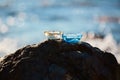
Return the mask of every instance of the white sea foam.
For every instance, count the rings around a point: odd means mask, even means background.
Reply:
[[[4,38],[4,39],[0,41],[0,52],[1,54],[0,55],[4,55],[9,54],[15,51],[16,49],[17,51],[18,45],[18,41],[14,39],[8,38]]]
[[[96,37],[92,34],[87,34],[87,36],[85,35],[83,36],[86,36],[86,40],[85,38],[84,41],[90,43],[92,46],[100,48],[101,50],[109,52],[114,54],[120,64],[120,52],[119,54],[120,50],[119,48],[120,48],[117,44],[112,35],[113,34],[109,34],[107,35],[103,38],[94,38]]]

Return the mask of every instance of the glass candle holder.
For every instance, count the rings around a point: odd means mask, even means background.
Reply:
[[[51,40],[58,39],[62,39],[62,32],[58,31],[45,31],[44,33],[47,38]]]
[[[70,43],[79,43],[81,38],[82,38],[82,34],[62,34],[62,38],[65,42]]]

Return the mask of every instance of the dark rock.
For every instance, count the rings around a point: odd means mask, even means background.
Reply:
[[[16,51],[16,52],[5,57],[0,63],[0,80],[120,80],[118,76],[119,76],[119,74],[118,70],[120,69],[115,57],[110,53],[101,51],[101,50],[88,44],[89,43],[82,42],[79,44],[70,44],[66,43],[63,41],[47,40],[49,41],[46,41],[37,45],[29,45]]]

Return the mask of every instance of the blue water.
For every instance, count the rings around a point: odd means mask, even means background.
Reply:
[[[119,38],[120,32],[120,0],[64,0],[66,1],[62,0],[0,0],[0,20],[2,21],[1,23],[6,25],[8,29],[9,30],[4,33],[0,32],[0,40],[4,39],[5,38],[10,38],[19,40],[19,45],[23,45],[37,43],[41,41],[45,40],[45,38],[43,32],[47,30],[55,30],[62,31],[65,33],[77,33],[93,31],[94,32],[101,33],[105,34],[112,33],[116,41],[120,42],[120,36]],[[108,19],[108,21],[101,21],[98,19],[102,17],[111,17],[109,18],[113,20],[112,21]],[[6,21],[8,20],[9,22],[11,17],[13,20],[13,24],[11,25]]]

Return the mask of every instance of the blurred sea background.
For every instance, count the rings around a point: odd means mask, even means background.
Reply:
[[[89,41],[87,38],[86,42],[87,41],[95,46],[102,47],[103,50],[109,50],[107,49],[111,48],[115,50],[112,50],[115,54],[119,62],[120,62],[120,35],[120,0],[0,0],[0,57],[2,57],[10,53],[12,53],[18,49],[26,45],[38,43],[45,40],[44,31],[50,30],[61,31],[65,33],[82,33],[82,32],[86,33],[90,33]],[[108,36],[103,39],[101,39],[91,38],[91,34],[93,37],[93,33]],[[105,47],[106,46],[109,48],[105,49],[104,49]],[[95,43],[100,43],[98,44]]]

